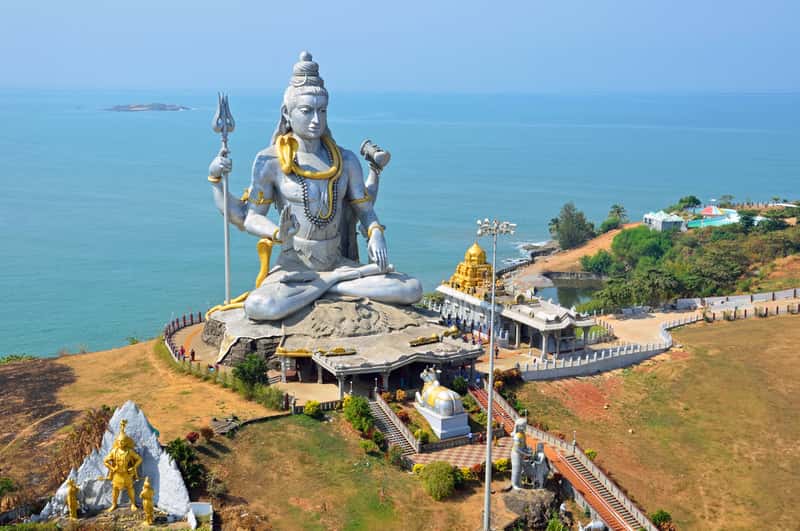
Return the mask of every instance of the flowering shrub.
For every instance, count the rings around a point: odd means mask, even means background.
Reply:
[[[425,466],[424,464],[418,463],[414,464],[412,469],[412,473],[416,475],[420,475],[423,470],[424,470]]]
[[[304,406],[303,413],[308,416],[314,418],[319,418],[321,414],[321,410],[320,403],[314,400],[309,400]]]
[[[409,413],[405,410],[401,410],[397,412],[398,419],[405,424],[407,424],[410,422],[410,418]]]
[[[185,437],[188,442],[192,444],[195,444],[200,437],[200,434],[196,432],[192,431],[192,432],[187,433],[186,437]]]
[[[500,473],[504,473],[510,470],[510,460],[506,458],[502,458],[495,461],[493,467],[496,472]]]
[[[406,400],[407,398],[407,393],[402,389],[398,389],[395,394],[395,397],[398,402],[402,402]]]
[[[394,399],[393,395],[390,391],[386,391],[381,393],[381,397],[384,401],[388,403],[393,401]]]
[[[419,440],[421,444],[425,444],[429,442],[430,438],[430,434],[426,431],[422,429],[419,429],[414,432],[414,437],[418,440]]]

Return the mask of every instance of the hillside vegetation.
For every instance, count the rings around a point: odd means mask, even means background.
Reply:
[[[634,304],[655,305],[679,297],[699,297],[728,294],[737,291],[748,292],[756,282],[769,273],[767,265],[777,259],[800,253],[800,226],[789,226],[780,219],[769,219],[756,226],[744,223],[680,233],[657,232],[641,226],[624,230],[614,237],[610,251],[601,250],[593,255],[582,257],[581,262],[583,269],[610,276],[610,280],[603,289],[594,294],[594,298],[580,308],[586,312],[597,309],[614,310]]]

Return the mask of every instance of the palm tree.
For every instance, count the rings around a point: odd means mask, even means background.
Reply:
[[[619,204],[613,204],[610,208],[609,214],[608,218],[616,218],[620,220],[620,222],[625,222],[628,220],[627,213],[623,205]]]

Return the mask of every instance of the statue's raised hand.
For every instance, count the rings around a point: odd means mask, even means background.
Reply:
[[[277,239],[285,244],[299,231],[300,225],[296,217],[292,214],[290,206],[286,205],[282,210],[280,214],[279,224],[278,228]]]
[[[222,148],[216,157],[212,161],[209,167],[209,176],[220,178],[224,174],[230,173],[232,169],[232,160],[228,156],[228,149]]]
[[[368,242],[368,254],[371,262],[376,263],[382,271],[386,271],[388,264],[388,252],[386,243],[383,232],[380,230],[373,230]]]

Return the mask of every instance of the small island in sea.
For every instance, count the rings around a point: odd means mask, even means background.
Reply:
[[[108,111],[125,112],[163,111],[178,111],[191,110],[190,108],[185,106],[172,104],[154,103],[149,103],[147,104],[135,104],[117,105],[104,109]]]

